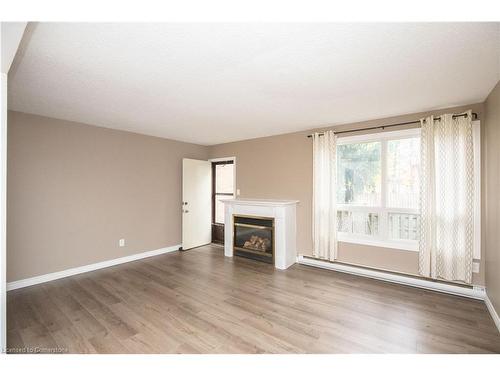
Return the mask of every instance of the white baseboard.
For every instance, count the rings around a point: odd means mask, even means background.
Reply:
[[[431,281],[423,279],[375,270],[336,263],[299,256],[297,260],[299,264],[322,268],[356,275],[385,281],[436,291],[475,299],[484,300],[486,295],[483,287],[477,287],[471,288]]]
[[[486,293],[485,299],[485,303],[492,318],[499,332],[500,332],[500,317],[494,307],[491,301],[487,295]]]
[[[21,288],[54,280],[74,275],[96,270],[112,266],[137,260],[167,253],[177,251],[181,245],[176,245],[159,249],[140,253],[122,257],[100,262],[56,272],[19,280],[7,283],[7,291]]]

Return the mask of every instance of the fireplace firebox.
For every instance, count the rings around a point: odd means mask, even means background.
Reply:
[[[233,246],[235,255],[241,256],[269,263],[274,264],[274,218],[239,215],[233,215],[234,229],[234,239]]]

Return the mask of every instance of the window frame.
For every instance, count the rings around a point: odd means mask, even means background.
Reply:
[[[367,214],[374,213],[378,215],[378,235],[376,236],[338,232],[338,240],[342,242],[347,242],[372,246],[412,251],[418,251],[418,241],[399,239],[397,240],[389,238],[388,225],[388,217],[390,213],[419,214],[419,209],[391,207],[386,207],[387,195],[387,142],[391,140],[405,139],[419,137],[421,132],[420,127],[402,130],[381,132],[350,136],[340,137],[337,140],[337,145],[355,144],[360,143],[377,142],[381,142],[381,171],[380,202],[380,206],[375,206],[344,204],[337,203],[337,211],[363,212]]]
[[[357,234],[355,235],[342,232],[338,232],[338,241],[394,249],[412,251],[418,251],[418,241],[410,240],[393,240],[388,237],[388,213],[397,213],[420,214],[419,209],[393,208],[389,208],[385,206],[386,200],[386,178],[387,156],[386,152],[387,148],[387,141],[392,140],[409,138],[416,136],[420,137],[421,131],[421,127],[394,131],[388,131],[351,136],[339,137],[337,141],[337,145],[377,141],[381,141],[381,207],[363,206],[355,206],[347,204],[337,204],[337,211],[342,210],[358,210],[362,212],[379,214],[379,235],[378,237]],[[481,127],[480,120],[474,120],[472,123],[473,137],[474,169],[475,173],[474,180],[474,240],[473,259],[477,261],[481,259],[481,155]],[[383,232],[386,238],[379,236]]]

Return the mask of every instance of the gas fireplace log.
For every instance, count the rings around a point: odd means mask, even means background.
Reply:
[[[264,238],[254,235],[252,235],[249,240],[244,243],[243,247],[246,248],[265,252],[266,250],[270,249],[271,243],[271,242],[268,238]]]

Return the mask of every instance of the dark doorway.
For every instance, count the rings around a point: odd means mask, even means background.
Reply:
[[[218,161],[212,162],[212,242],[218,244],[224,244],[224,204],[219,200],[224,199],[229,199],[234,198],[234,160],[225,160],[223,161]]]

